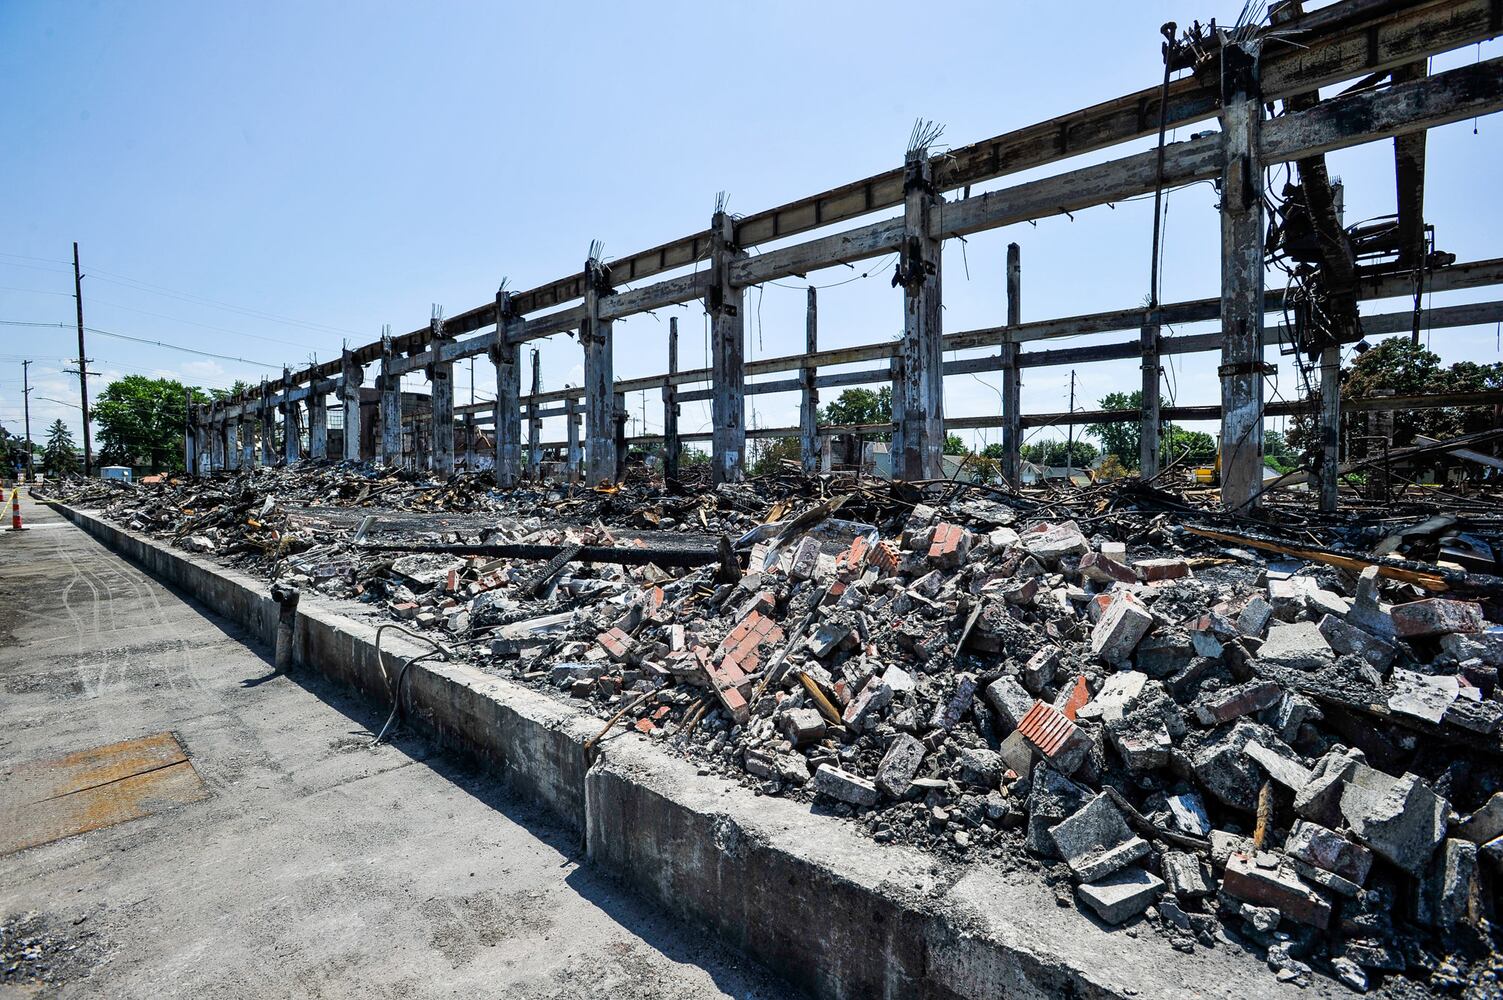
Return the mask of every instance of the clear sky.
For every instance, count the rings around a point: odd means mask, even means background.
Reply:
[[[745,214],[898,165],[916,117],[945,124],[944,142],[959,146],[1157,83],[1161,22],[1235,18],[1241,4],[1215,0],[1110,4],[684,3],[505,5],[489,3],[49,3],[10,0],[0,6],[0,133],[7,137],[0,177],[0,421],[19,433],[21,358],[33,358],[32,433],[60,416],[77,430],[77,379],[61,372],[75,355],[70,242],[81,243],[88,327],[247,360],[224,361],[90,333],[94,391],[125,372],[161,373],[209,387],[256,379],[376,338],[385,323],[401,334],[425,325],[434,302],[451,315],[492,299],[502,278],[522,289],[581,269],[592,238],[621,255],[706,227],[719,190]],[[1022,245],[1024,321],[1141,305],[1148,289],[1152,201],[1140,200],[946,242],[943,259],[946,331],[1002,323],[1005,245]],[[1503,159],[1503,120],[1492,118],[1431,131],[1426,209],[1440,246],[1464,260],[1500,256],[1497,166]],[[898,338],[903,315],[889,260],[808,275],[820,292],[822,348]],[[1214,191],[1205,183],[1168,196],[1164,301],[1216,295],[1219,269]],[[703,363],[704,313],[696,306],[616,323],[616,375],[627,378],[665,370],[667,315],[680,315],[683,366]],[[790,279],[747,292],[747,358],[802,352],[805,281]],[[1333,154],[1330,169],[1345,181],[1348,223],[1394,212],[1391,142]],[[1176,357],[1165,390],[1180,404],[1216,403],[1215,355]],[[1139,384],[1136,359],[1077,368],[1078,406]],[[1501,360],[1497,330],[1436,331],[1431,345],[1447,359]],[[947,414],[997,414],[996,376],[948,379]],[[1064,410],[1071,371],[1039,368],[1025,372],[1024,412]],[[579,346],[563,335],[542,346],[544,388],[581,382]],[[750,418],[762,427],[796,424],[797,397],[749,396]],[[1436,59],[1435,70],[1499,54],[1496,41]],[[708,429],[708,404],[686,404],[683,430]],[[493,396],[494,376],[484,360],[476,364],[476,398]],[[1151,146],[1147,140],[1068,163],[1070,167]],[[646,400],[646,427],[662,427],[657,393]],[[459,402],[470,399],[469,365],[455,372]],[[1486,291],[1435,298],[1436,305],[1494,297]],[[1292,398],[1298,382],[1285,364],[1278,389]],[[1364,312],[1403,310],[1394,303],[1364,305]]]

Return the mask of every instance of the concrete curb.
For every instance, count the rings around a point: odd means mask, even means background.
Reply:
[[[1203,998],[1209,995],[1272,996],[1275,979],[1227,946],[1186,955],[1157,940],[1129,938],[1058,902],[1037,876],[976,863],[957,880],[917,849],[877,845],[852,827],[788,800],[758,797],[636,737],[613,735],[588,763],[583,742],[599,731],[600,721],[572,706],[471,667],[428,661],[408,672],[407,717],[444,747],[474,758],[584,837],[588,857],[658,905],[715,934],[815,997],[987,1000],[998,998]],[[115,552],[272,646],[278,612],[263,582],[61,504],[54,508]],[[389,705],[396,666],[427,647],[391,631],[381,639],[387,663],[376,660],[375,627],[347,616],[367,607],[308,595],[299,601],[294,638],[294,662],[342,682],[382,705]]]

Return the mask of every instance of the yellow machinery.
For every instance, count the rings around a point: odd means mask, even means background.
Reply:
[[[1198,486],[1214,486],[1219,485],[1221,470],[1221,455],[1220,444],[1218,435],[1216,450],[1212,464],[1194,467],[1191,470],[1192,481]]]

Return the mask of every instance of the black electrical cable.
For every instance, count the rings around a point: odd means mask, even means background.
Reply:
[[[386,629],[394,629],[410,637],[427,643],[434,647],[431,651],[408,659],[403,665],[399,672],[393,687],[393,705],[388,718],[379,733],[369,746],[373,748],[382,743],[400,711],[402,683],[410,668],[418,663],[436,656],[447,661],[449,657],[446,649],[434,640],[393,623],[386,623],[378,626],[375,641],[377,663],[381,666],[381,636]]]

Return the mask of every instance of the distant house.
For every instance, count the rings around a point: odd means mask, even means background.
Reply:
[[[1072,470],[1067,467],[1051,467],[1025,461],[1021,463],[1020,476],[1023,485],[1034,485],[1053,481],[1062,485],[1068,482],[1078,486],[1088,486],[1094,481],[1088,470],[1077,468]]]

